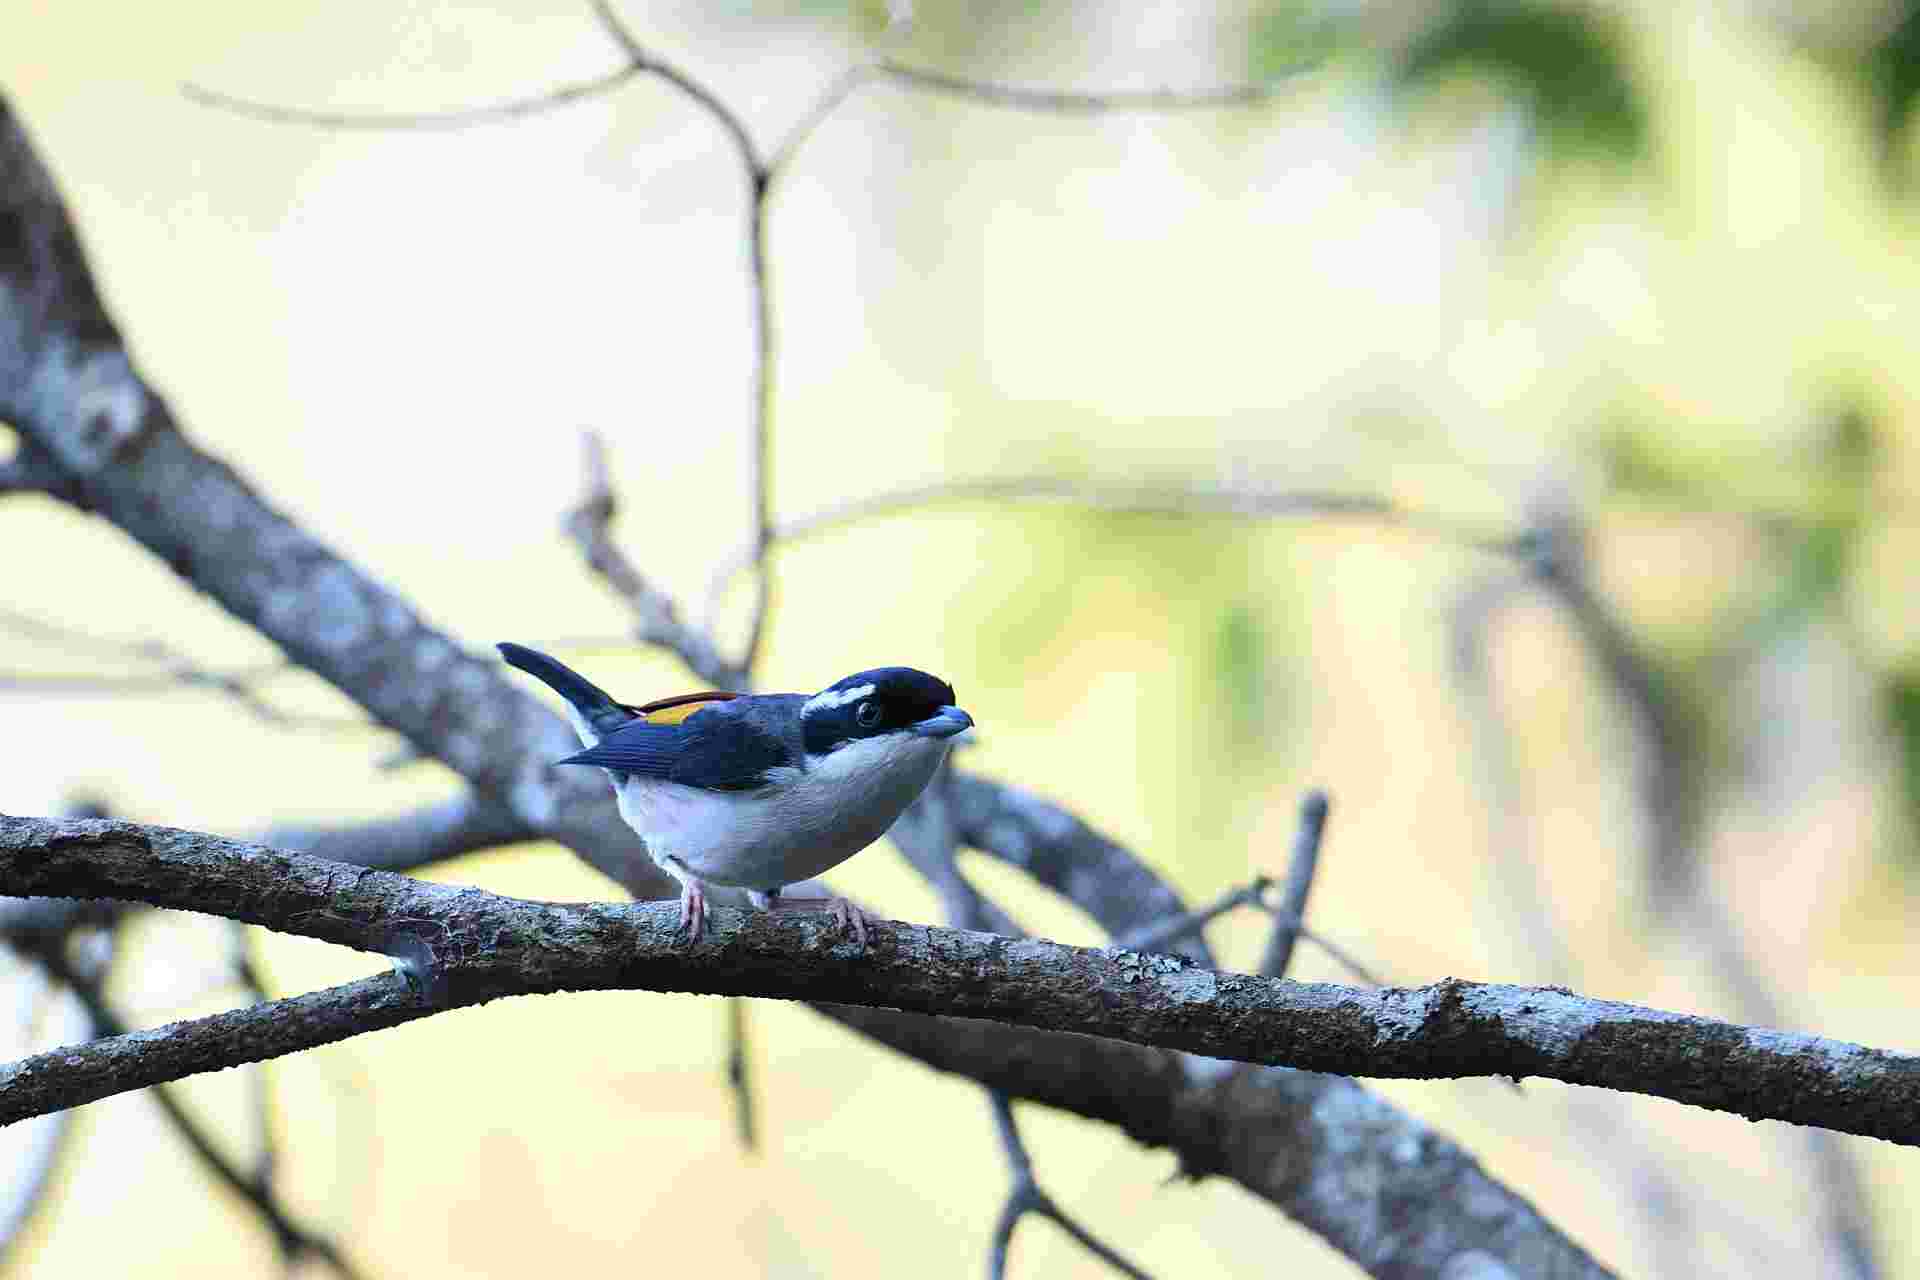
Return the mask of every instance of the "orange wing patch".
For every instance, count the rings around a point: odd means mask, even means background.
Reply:
[[[712,704],[732,700],[740,695],[734,693],[719,691],[705,691],[661,699],[636,707],[625,707],[653,724],[677,725]]]

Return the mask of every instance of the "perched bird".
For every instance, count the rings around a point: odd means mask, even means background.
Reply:
[[[696,693],[636,706],[621,704],[563,663],[527,647],[503,642],[497,646],[507,663],[541,680],[565,698],[585,750],[557,762],[606,768],[623,818],[641,836],[655,862],[681,884],[681,925],[696,942],[704,929],[706,885],[741,886],[762,909],[818,905],[818,900],[780,900],[782,887],[822,874],[878,839],[926,786],[946,754],[952,737],[973,725],[947,682],[909,667],[887,667],[858,672],[813,695]],[[863,946],[866,922],[851,904],[838,897],[827,904]]]

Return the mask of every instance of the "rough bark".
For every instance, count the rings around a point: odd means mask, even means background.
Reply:
[[[677,909],[665,904],[544,904],[427,882],[191,832],[104,820],[0,817],[0,890],[15,895],[127,899],[211,914],[397,957],[423,986],[427,1011],[517,994],[611,988],[743,995],[863,1005],[1069,1031],[1251,1063],[1371,1077],[1537,1076],[1657,1096],[1757,1119],[1780,1119],[1920,1146],[1920,1059],[1812,1036],[1750,1028],[1542,988],[1448,980],[1415,989],[1363,989],[1215,971],[1171,955],[1091,948],[894,922],[878,922],[864,955],[833,944],[829,918],[717,910],[711,934],[690,947],[677,938]],[[87,1050],[62,1050],[0,1077],[0,1122],[28,1115],[12,1099],[30,1096],[72,1105],[104,1094],[65,1098],[46,1073]],[[246,1045],[247,1055],[277,1043],[285,1053],[359,1031],[348,1022],[291,1017]],[[192,1035],[190,1023],[142,1035],[150,1046]],[[399,1012],[380,1000],[379,1026]],[[155,1083],[143,1068],[126,1088]]]

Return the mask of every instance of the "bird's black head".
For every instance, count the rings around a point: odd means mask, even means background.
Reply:
[[[805,750],[811,755],[826,755],[850,743],[897,733],[907,733],[928,738],[947,738],[972,725],[971,718],[956,708],[953,687],[937,677],[912,668],[888,667],[863,671],[847,677],[808,699],[801,710]]]

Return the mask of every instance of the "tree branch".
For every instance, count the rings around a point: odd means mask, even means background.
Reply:
[[[1126,111],[1163,112],[1257,104],[1270,99],[1289,85],[1291,79],[1187,89],[1076,91],[983,82],[903,63],[890,57],[875,64],[876,72],[897,83],[994,107],[1055,114],[1102,114]],[[1311,69],[1319,63],[1303,63],[1299,67],[1281,70],[1286,77]]]
[[[633,610],[638,640],[673,651],[697,676],[719,690],[743,691],[748,683],[747,667],[724,658],[707,632],[684,621],[674,600],[651,583],[630,560],[611,535],[611,525],[619,507],[610,479],[605,445],[598,433],[588,432],[583,435],[585,482],[581,500],[563,517],[562,529],[578,546],[589,568]]]
[[[1000,1021],[1250,1062],[1388,1079],[1534,1075],[1657,1096],[1758,1119],[1781,1119],[1920,1146],[1920,1059],[1806,1035],[1755,1029],[1545,989],[1446,980],[1424,988],[1365,990],[1206,970],[1173,958],[878,921],[866,953],[850,964],[825,918],[718,910],[710,941],[681,945],[672,904],[544,904],[435,884],[186,831],[105,820],[53,820],[0,816],[0,890],[12,895],[126,899],[211,914],[411,960],[425,973],[426,995],[399,1000],[392,978],[352,984],[328,999],[307,996],[25,1060],[0,1074],[0,1123],[206,1070],[302,1049],[433,1012],[510,995],[586,989],[641,989],[826,1001]]]
[[[990,1280],[1005,1280],[1012,1235],[1021,1217],[1034,1213],[1055,1223],[1089,1253],[1132,1280],[1150,1280],[1145,1273],[1066,1214],[1038,1183],[1031,1159],[1012,1112],[1011,1102],[1003,1092],[989,1091],[989,1099],[999,1137],[1009,1165],[1013,1185],[997,1221],[990,1248],[988,1269]]]
[[[1317,868],[1319,852],[1329,809],[1329,800],[1325,790],[1313,789],[1303,800],[1287,878],[1276,910],[1275,925],[1258,971],[1272,977],[1283,977],[1290,964],[1293,947],[1303,928],[1306,904]]]
[[[767,532],[770,542],[796,542],[867,520],[903,514],[944,503],[984,502],[1059,505],[1114,513],[1187,517],[1210,515],[1254,520],[1308,517],[1360,519],[1417,530],[1445,540],[1500,555],[1515,555],[1522,549],[1519,537],[1416,509],[1371,494],[1313,490],[1282,490],[1233,487],[1106,485],[1054,476],[1036,475],[942,480],[832,503],[799,516],[772,522]],[[750,541],[729,554],[714,570],[708,585],[709,602],[717,599],[734,576],[753,565],[758,552]]]

